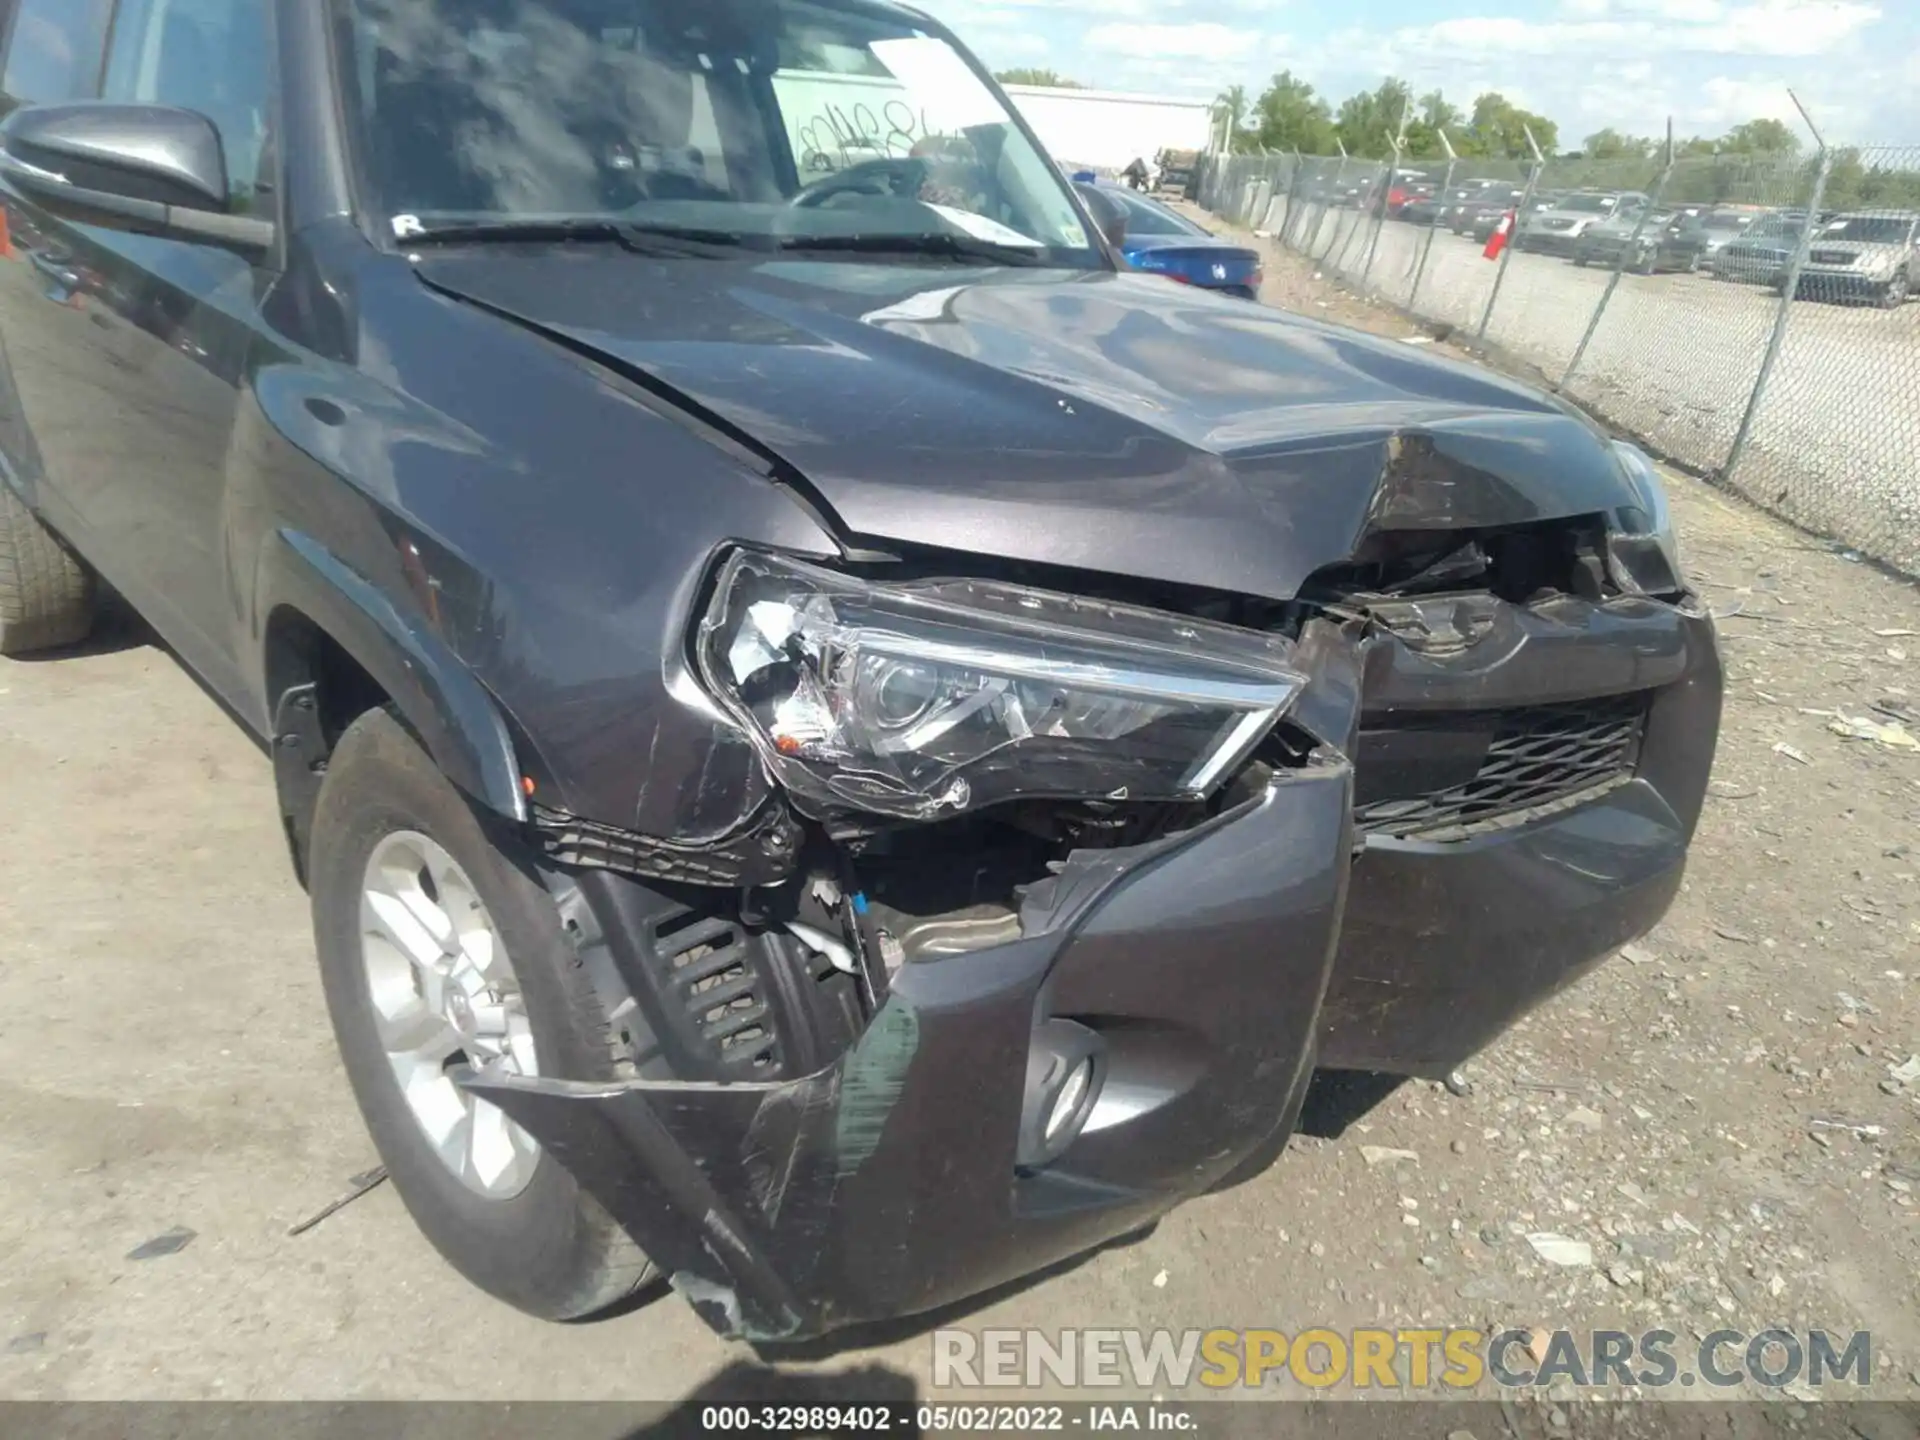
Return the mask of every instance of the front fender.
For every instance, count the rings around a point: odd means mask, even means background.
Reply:
[[[290,606],[334,640],[378,683],[446,776],[473,800],[504,817],[525,821],[527,812],[512,735],[494,698],[453,651],[421,618],[409,615],[311,535],[288,527],[273,532],[263,563],[264,616]],[[277,706],[283,697],[269,695],[268,706]],[[275,716],[276,735],[286,733]]]

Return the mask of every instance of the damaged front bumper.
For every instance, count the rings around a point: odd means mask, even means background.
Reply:
[[[979,1293],[1134,1230],[1220,1181],[1285,1134],[1314,1065],[1444,1074],[1531,1007],[1658,919],[1676,892],[1712,760],[1721,678],[1710,620],[1693,608],[1643,600],[1563,603],[1503,615],[1446,655],[1377,621],[1312,621],[1299,644],[1311,680],[1293,719],[1324,745],[1251,801],[1188,832],[1130,850],[1079,852],[1027,901],[1016,942],[903,966],[865,1032],[835,1064],[801,1080],[762,1084],[616,1083],[468,1075],[464,1081],[535,1135],[607,1209],[718,1332],[759,1341],[793,1340],[862,1321],[919,1313]],[[1356,831],[1354,755],[1365,771],[1369,726],[1405,712],[1474,714],[1518,703],[1624,694],[1647,697],[1630,773],[1601,791],[1442,840]],[[1042,1165],[1023,1164],[1040,1038],[1062,1020],[1095,1038],[1102,1059],[1098,1095],[1075,1139]]]

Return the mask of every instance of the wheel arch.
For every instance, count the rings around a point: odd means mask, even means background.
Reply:
[[[514,732],[489,691],[441,638],[420,619],[409,615],[310,534],[283,528],[275,533],[262,585],[260,671],[280,809],[297,871],[302,878],[315,805],[331,748],[347,725],[371,707],[392,709],[453,784],[484,809],[516,822],[528,817]]]

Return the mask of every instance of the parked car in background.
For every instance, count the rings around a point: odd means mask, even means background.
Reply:
[[[1505,214],[1518,210],[1525,194],[1524,190],[1515,190],[1508,196],[1499,196],[1479,202],[1472,214],[1465,233],[1476,243],[1484,244],[1491,236]],[[1526,215],[1534,215],[1550,209],[1557,200],[1558,196],[1536,194],[1526,206]]]
[[[1610,219],[1635,213],[1647,204],[1647,197],[1637,192],[1578,191],[1562,195],[1546,208],[1534,211],[1524,218],[1514,241],[1516,248],[1542,253],[1572,256],[1588,231]]]
[[[1109,237],[1117,236],[1119,248],[1133,268],[1188,285],[1246,299],[1256,299],[1264,277],[1261,253],[1220,237],[1153,198],[1139,194],[1122,185],[1082,183],[1076,188],[1105,229],[1109,215],[1122,221],[1125,229],[1108,229]]]
[[[1892,310],[1906,302],[1920,278],[1920,213],[1884,211],[1841,214],[1826,223],[1814,236],[1797,284],[1796,298],[1831,300],[1870,300]]]
[[[1157,170],[1155,181],[1155,191],[1185,196],[1193,185],[1200,161],[1200,151],[1168,149],[1161,151],[1156,160]]]
[[[1656,263],[1657,269],[1687,272],[1711,270],[1713,257],[1728,244],[1742,238],[1767,212],[1760,207],[1740,206],[1721,206],[1697,211],[1664,230]]]
[[[1677,212],[1670,210],[1648,212],[1642,209],[1631,209],[1586,229],[1575,242],[1571,259],[1576,266],[1599,265],[1609,267],[1619,264],[1621,268],[1643,274],[1654,274],[1664,233],[1683,219]]]
[[[1509,180],[1474,179],[1457,186],[1448,192],[1448,203],[1442,213],[1440,223],[1446,224],[1453,233],[1463,235],[1470,233],[1474,221],[1489,208],[1503,211],[1517,206],[1525,194],[1524,188]]]
[[[1715,278],[1740,283],[1777,285],[1784,279],[1807,222],[1805,213],[1798,211],[1775,211],[1760,216],[1739,238],[1729,241],[1711,255],[1710,268]]]

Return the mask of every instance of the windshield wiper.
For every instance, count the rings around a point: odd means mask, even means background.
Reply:
[[[1044,266],[1052,263],[1039,247],[1001,243],[965,235],[938,232],[918,234],[865,233],[861,234],[783,237],[779,242],[781,250],[808,253],[841,253],[945,258],[963,262],[1015,266]]]
[[[738,232],[591,217],[514,218],[414,221],[405,233],[396,234],[401,243],[487,243],[520,244],[613,243],[639,254],[669,257],[709,258],[727,254],[747,246],[749,237]]]

